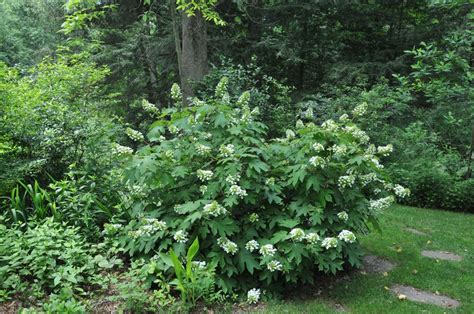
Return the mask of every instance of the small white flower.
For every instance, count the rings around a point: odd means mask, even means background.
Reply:
[[[205,205],[204,208],[204,214],[216,217],[227,213],[227,210],[216,201],[214,201],[210,203]]]
[[[196,172],[199,179],[199,180],[204,181],[208,181],[212,178],[214,174],[213,172],[209,170],[204,170],[200,169]]]
[[[260,289],[252,288],[254,289],[249,290],[247,294],[247,302],[250,304],[254,304],[258,302],[260,298],[260,293],[261,295]]]
[[[172,134],[176,134],[179,133],[179,129],[174,125],[169,125],[168,127],[168,131]]]
[[[277,251],[272,244],[268,244],[261,246],[261,247],[259,251],[260,254],[265,257],[266,256],[273,256],[276,252]]]
[[[302,120],[297,120],[296,124],[296,128],[299,129],[304,128],[304,124]]]
[[[174,102],[177,103],[177,102],[181,102],[182,98],[182,95],[181,90],[178,84],[174,83],[171,88],[171,97]]]
[[[257,241],[255,240],[251,240],[246,243],[245,248],[250,252],[252,252],[259,249],[259,245]]]
[[[394,201],[394,197],[393,196],[390,196],[376,200],[370,200],[370,204],[369,207],[370,209],[376,211],[374,212],[378,212],[382,211],[391,206]]]
[[[333,153],[334,157],[340,157],[345,155],[347,151],[347,146],[343,144],[341,145],[333,145],[330,149]]]
[[[268,186],[273,186],[275,183],[275,178],[273,177],[266,179],[265,184]]]
[[[142,101],[142,107],[147,113],[157,115],[159,114],[159,109],[153,104],[144,99]]]
[[[353,175],[347,175],[339,177],[338,182],[338,184],[339,188],[343,189],[347,187],[352,187],[355,181],[356,177]]]
[[[313,110],[312,108],[308,108],[304,114],[304,117],[308,119],[312,119],[314,115]]]
[[[411,192],[409,189],[397,184],[397,185],[394,186],[393,190],[396,196],[400,197],[401,198],[405,198],[409,196],[410,196]]]
[[[203,156],[207,155],[211,152],[212,148],[209,146],[198,143],[195,147],[198,154],[199,155]]]
[[[202,270],[206,268],[206,262],[204,261],[193,261],[192,264],[194,267],[199,269]]]
[[[377,153],[380,155],[385,157],[386,156],[390,155],[393,151],[393,145],[391,144],[389,144],[385,146],[381,146],[377,147]]]
[[[313,232],[312,233],[308,233],[305,237],[305,239],[309,242],[307,243],[313,244],[320,240],[320,238],[318,234]]]
[[[303,240],[305,236],[305,232],[300,228],[295,228],[290,231],[290,238],[295,241],[301,241]]]
[[[275,260],[271,260],[267,265],[267,269],[271,272],[277,271],[281,271],[282,269],[282,265],[279,261]]]
[[[205,194],[207,192],[208,188],[206,185],[202,185],[201,184],[200,189],[201,194]]]
[[[328,131],[333,132],[337,131],[339,127],[332,119],[330,119],[322,123],[322,128]]]
[[[125,131],[128,137],[134,141],[139,142],[143,141],[144,139],[144,137],[142,133],[133,129],[129,128],[128,127]]]
[[[287,139],[291,139],[295,138],[296,135],[295,135],[294,131],[293,131],[289,129],[287,129],[286,132],[286,137]]]
[[[235,150],[235,146],[233,144],[230,144],[226,145],[221,145],[220,148],[220,152],[223,157],[228,158],[226,157],[230,157],[234,154]]]
[[[240,107],[248,106],[250,98],[250,92],[248,91],[244,91],[238,99],[236,103],[237,106]]]
[[[114,148],[114,152],[118,155],[124,156],[133,154],[133,149],[129,147],[120,145],[119,144],[115,144]]]
[[[187,232],[182,230],[178,230],[174,235],[173,237],[175,241],[180,242],[178,243],[183,243],[187,242],[188,238],[188,234]]]
[[[368,174],[359,176],[359,178],[361,182],[362,186],[365,186],[371,183],[372,182],[377,181],[378,178],[376,173],[370,173]]]
[[[315,152],[319,152],[324,151],[325,148],[324,147],[321,143],[314,143],[312,146],[312,147]]]
[[[319,167],[324,168],[326,164],[326,163],[325,159],[319,156],[314,156],[309,159],[309,164],[312,166],[316,168]]]
[[[346,230],[342,230],[339,234],[338,236],[339,240],[349,243],[354,243],[356,240],[356,236],[350,231]]]
[[[241,198],[242,198],[248,195],[247,194],[246,190],[237,185],[232,185],[229,189],[229,194],[231,195],[235,195]]]
[[[347,222],[349,218],[349,217],[346,211],[341,211],[343,212],[339,212],[337,215],[337,217],[345,222]]]
[[[338,242],[337,238],[333,237],[328,237],[322,240],[321,246],[325,248],[326,249],[334,248],[337,247],[338,243]]]
[[[259,215],[257,213],[253,213],[249,215],[249,221],[253,223],[258,221],[259,219]]]
[[[348,121],[349,117],[347,114],[343,114],[339,117],[339,121],[344,122]]]
[[[368,107],[367,103],[363,102],[363,103],[357,106],[353,109],[352,114],[355,116],[362,116],[366,114]]]
[[[240,174],[236,174],[234,175],[228,175],[225,180],[228,183],[232,185],[234,185],[238,183],[240,179]]]
[[[220,237],[217,242],[220,247],[227,253],[233,255],[238,251],[238,247],[237,244],[224,237]]]

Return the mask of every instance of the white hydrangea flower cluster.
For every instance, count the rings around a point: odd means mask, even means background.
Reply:
[[[271,178],[267,178],[265,182],[266,185],[269,186],[273,186],[275,183],[275,178],[273,177],[269,177]]]
[[[337,216],[337,217],[345,222],[347,222],[349,218],[349,217],[346,211],[342,211],[338,213]]]
[[[197,143],[195,146],[196,150],[198,154],[198,155],[205,156],[209,154],[211,152],[212,148],[209,146],[203,144]]]
[[[215,96],[220,99],[225,98],[227,93],[228,79],[227,77],[223,77],[218,83],[215,90]]]
[[[180,129],[179,131],[179,128],[174,125],[169,125],[168,128],[168,130],[170,133],[175,135],[179,133]]]
[[[146,112],[153,115],[157,115],[159,114],[159,110],[156,106],[145,99],[143,99],[142,102],[142,107],[144,110]]]
[[[274,256],[277,250],[276,249],[272,244],[267,244],[262,246],[261,245],[259,252],[263,257],[270,256]]]
[[[348,115],[344,113],[345,114],[343,114],[339,117],[339,121],[343,122],[347,122],[349,120],[349,116]]]
[[[124,156],[133,154],[133,149],[129,147],[120,145],[121,144],[115,144],[114,147],[114,153],[120,156]]]
[[[247,294],[247,302],[250,304],[254,304],[258,302],[260,298],[261,293],[260,289],[252,288],[254,289],[249,290]]]
[[[394,186],[393,190],[396,196],[397,196],[400,198],[405,198],[409,196],[410,196],[411,192],[409,189],[402,186],[398,184]]]
[[[241,94],[236,102],[237,107],[243,107],[248,106],[250,100],[250,96],[251,96],[249,91],[246,91]]]
[[[328,250],[328,249],[337,247],[338,243],[338,242],[337,238],[333,237],[326,237],[328,238],[324,238],[321,244],[321,246]]]
[[[308,108],[304,113],[304,117],[308,119],[312,119],[314,117],[314,113],[312,108]]]
[[[341,157],[345,155],[347,151],[347,146],[343,144],[342,145],[338,145],[334,144],[330,149],[333,153],[334,157]]]
[[[297,120],[295,127],[298,129],[304,128],[304,124],[302,120],[298,119],[300,120]]]
[[[346,230],[342,230],[339,234],[338,236],[339,240],[343,241],[347,243],[353,243],[356,241],[356,237],[353,232]]]
[[[247,251],[251,252],[255,251],[259,249],[259,243],[255,240],[251,240],[247,242],[245,246],[246,250],[249,250]]]
[[[203,211],[205,215],[208,215],[216,217],[223,215],[227,213],[227,210],[221,205],[216,201],[214,201],[210,203],[205,205]]]
[[[295,134],[293,130],[289,129],[287,129],[285,133],[286,133],[286,137],[287,139],[291,139],[295,138],[296,135]]]
[[[129,232],[129,236],[133,238],[137,238],[145,236],[151,236],[157,232],[166,230],[167,227],[166,222],[158,220],[154,218],[143,218],[142,221],[143,225],[138,228],[137,230]]]
[[[360,175],[359,177],[360,183],[361,181],[362,186],[366,186],[369,184],[378,180],[377,174],[375,173],[371,173],[364,175]]]
[[[365,102],[363,102],[363,103],[357,106],[353,109],[352,114],[355,116],[362,116],[366,114],[368,109],[368,104]]]
[[[225,180],[228,183],[232,185],[233,185],[237,184],[240,180],[240,174],[236,173],[238,174],[230,175],[228,175]]]
[[[241,198],[242,198],[248,195],[247,194],[246,190],[237,185],[233,184],[229,189],[229,194],[231,195],[235,195]]]
[[[188,233],[186,231],[182,230],[179,230],[174,234],[173,239],[179,243],[184,243],[188,241]]]
[[[220,154],[225,158],[232,157],[235,151],[235,146],[232,144],[228,144],[226,145],[221,145],[220,148]]]
[[[311,244],[315,244],[316,242],[320,240],[320,236],[316,233],[313,232],[306,234],[305,238],[307,242]]]
[[[182,101],[182,95],[181,90],[178,84],[174,83],[171,88],[171,97],[174,102],[177,103]]]
[[[238,251],[238,247],[237,244],[224,237],[222,237],[217,240],[218,245],[227,253],[233,255]]]
[[[253,223],[258,221],[259,219],[259,215],[257,213],[253,213],[249,215],[249,221]]]
[[[300,228],[295,228],[291,230],[289,234],[290,238],[294,241],[298,241],[296,242],[302,241],[305,237],[305,232]]]
[[[344,126],[344,131],[350,134],[360,141],[360,142],[364,144],[369,142],[370,138],[365,131],[364,131],[360,129],[356,126],[346,126],[345,128]]]
[[[206,185],[201,185],[199,189],[201,193],[201,194],[205,194],[207,192],[208,188]]]
[[[198,269],[203,270],[206,268],[207,264],[205,261],[193,261],[192,264],[193,267]]]
[[[110,224],[106,223],[105,225],[104,223],[104,229],[103,234],[109,235],[113,235],[114,234],[121,229],[122,229],[123,225],[119,223],[114,224]]]
[[[271,272],[277,271],[281,271],[283,267],[281,263],[280,262],[276,260],[271,260],[267,265],[267,269]]]
[[[196,173],[199,180],[204,181],[202,182],[208,181],[213,177],[214,173],[210,170],[206,170],[198,169]]]
[[[335,120],[330,119],[322,123],[322,128],[330,132],[334,132],[338,130],[339,128],[339,126],[333,121]]]
[[[252,117],[257,115],[260,113],[258,107],[256,107],[251,110],[250,109],[248,106],[243,106],[241,119],[240,120],[241,123],[245,123],[244,124],[249,122],[252,121]],[[237,125],[238,121],[233,121],[235,125],[236,123]]]
[[[388,197],[377,199],[379,200],[370,200],[369,203],[369,208],[377,212],[380,212],[386,209],[392,205],[394,201],[394,197],[392,196],[388,196]]]
[[[352,187],[354,185],[356,177],[355,175],[346,175],[339,177],[338,182],[338,184],[339,188],[343,189],[348,187]]]
[[[127,128],[125,131],[126,135],[131,139],[134,141],[139,142],[145,141],[144,140],[144,135],[140,132],[131,128]]]
[[[377,147],[377,153],[380,155],[385,157],[390,155],[393,151],[393,145],[391,144],[389,144],[385,146],[381,146]]]
[[[315,143],[312,145],[312,149],[316,152],[318,153],[324,151],[325,148],[324,147],[321,143]]]
[[[316,168],[319,167],[324,168],[326,164],[326,160],[322,157],[318,156],[314,156],[309,159],[309,164],[314,167]]]

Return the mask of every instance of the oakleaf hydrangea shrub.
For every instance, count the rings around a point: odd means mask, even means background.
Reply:
[[[370,144],[368,136],[353,123],[353,117],[364,114],[366,105],[358,106],[351,116],[343,114],[338,121],[329,120],[319,126],[311,122],[312,113],[307,113],[304,121],[298,121],[294,130],[288,130],[283,138],[267,139],[267,127],[258,120],[258,109],[250,109],[248,93],[243,93],[235,103],[231,103],[226,88],[226,82],[225,78],[218,84],[214,97],[205,101],[194,99],[188,107],[182,104],[179,89],[175,86],[172,95],[176,105],[161,112],[160,119],[151,126],[147,142],[132,158],[126,176],[129,181],[131,191],[124,202],[131,216],[130,222],[124,226],[117,224],[107,226],[106,233],[119,239],[130,255],[147,255],[160,261],[158,253],[167,253],[171,248],[182,256],[192,241],[198,236],[200,243],[199,259],[216,268],[217,284],[226,291],[234,289],[248,290],[268,287],[287,282],[311,282],[318,271],[336,273],[347,262],[354,266],[359,265],[361,251],[358,242],[358,234],[368,232],[368,222],[376,222],[377,215],[392,204],[396,198],[410,194],[406,188],[391,183],[384,173],[380,159],[391,152],[392,146],[376,147]]]

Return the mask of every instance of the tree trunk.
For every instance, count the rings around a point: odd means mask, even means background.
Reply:
[[[207,72],[208,68],[207,51],[207,38],[206,23],[200,12],[196,11],[194,16],[187,16],[184,12],[182,15],[182,48],[180,61],[181,61],[180,77],[182,90],[183,94],[183,98],[186,104],[188,98],[194,96],[194,92],[192,84],[194,82],[200,81]]]

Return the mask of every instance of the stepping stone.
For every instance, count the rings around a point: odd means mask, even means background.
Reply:
[[[405,230],[411,233],[418,235],[427,235],[427,234],[423,232],[413,228],[408,227],[406,228],[405,229]]]
[[[388,260],[372,255],[368,255],[363,257],[362,266],[362,271],[364,271],[368,273],[382,273],[387,272],[393,269],[396,265],[392,262]]]
[[[424,256],[430,258],[444,260],[457,261],[461,261],[462,259],[462,257],[453,253],[442,251],[434,251],[424,250],[420,253]]]
[[[410,286],[400,285],[394,285],[389,289],[400,298],[401,295],[405,296],[407,300],[429,304],[431,304],[446,308],[455,308],[460,306],[460,302],[456,300],[446,296],[440,295],[434,293],[421,290],[415,288]]]

